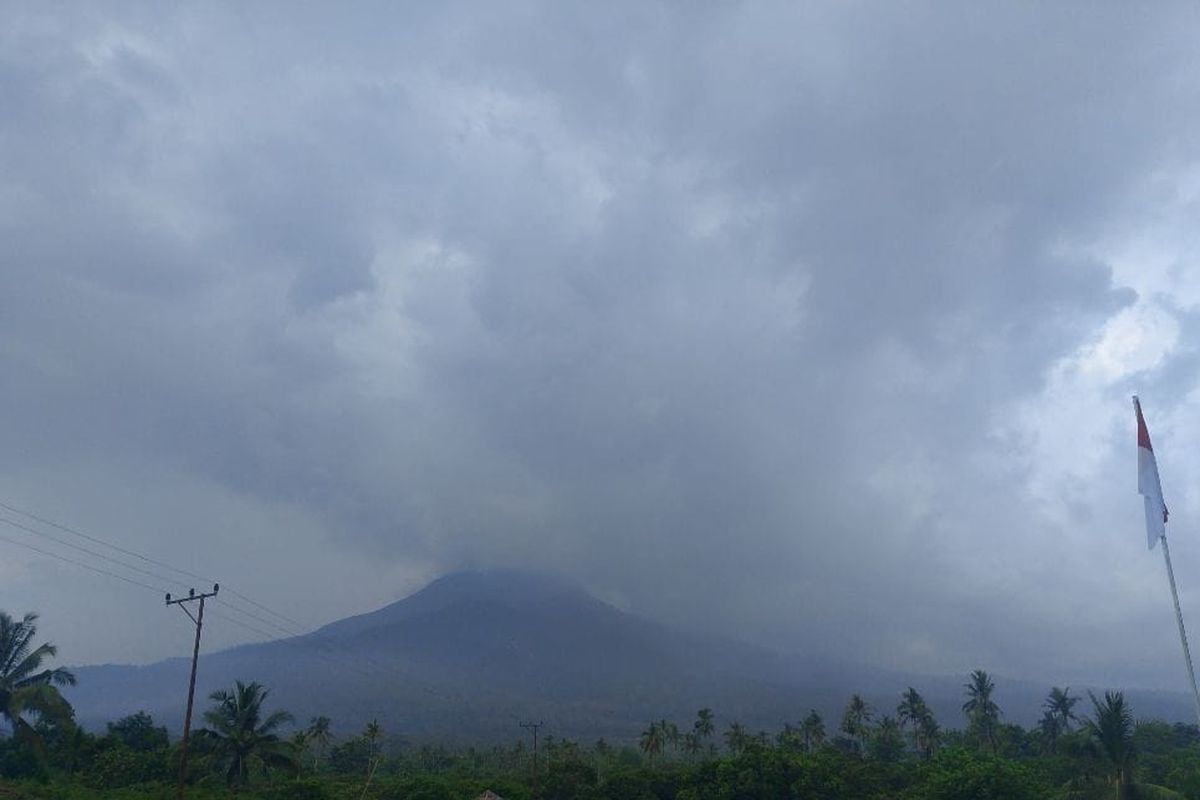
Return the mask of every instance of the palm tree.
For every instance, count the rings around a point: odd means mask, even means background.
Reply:
[[[14,736],[32,742],[41,741],[31,725],[23,718],[28,712],[67,725],[71,719],[71,708],[55,686],[75,685],[75,676],[65,668],[42,669],[44,660],[56,656],[57,650],[53,644],[45,643],[34,648],[37,614],[27,613],[19,623],[5,612],[0,612],[0,714],[11,726]]]
[[[824,724],[822,718],[814,709],[801,723],[801,733],[803,738],[805,750],[811,753],[824,743],[826,735]]]
[[[923,757],[927,759],[932,758],[938,746],[941,735],[940,727],[931,711],[919,724],[917,735],[917,746]]]
[[[1000,710],[997,704],[993,701],[994,683],[986,671],[978,669],[971,673],[968,683],[964,684],[967,699],[961,707],[968,719],[970,730],[995,753],[997,747],[996,730],[999,724]]]
[[[869,724],[872,717],[872,709],[859,694],[853,694],[843,715],[841,726],[841,731],[847,735],[854,743],[856,752],[862,753]]]
[[[377,719],[373,718],[367,725],[364,730],[363,736],[368,745],[370,759],[374,760],[378,751],[378,745],[383,735],[382,729]]]
[[[280,739],[276,732],[280,726],[293,720],[286,711],[276,711],[263,718],[263,705],[270,692],[256,682],[245,684],[237,680],[232,691],[219,690],[209,696],[217,705],[203,714],[208,727],[197,732],[197,738],[207,744],[218,769],[224,772],[227,784],[233,787],[245,786],[253,772],[266,772],[270,766],[293,770],[297,768],[294,752],[289,744]]]
[[[377,719],[373,718],[365,727],[363,737],[368,746],[368,760],[367,785],[369,785],[382,760],[379,756],[379,743],[383,736],[383,731]],[[547,749],[551,744],[550,737],[547,737]]]
[[[901,726],[910,728],[915,750],[927,758],[932,756],[939,730],[935,719],[925,700],[913,687],[909,687],[897,708],[897,719]]]
[[[785,723],[783,730],[776,735],[776,743],[779,748],[786,751],[795,752],[800,752],[804,750],[803,738],[800,729],[794,726],[789,723]]]
[[[706,707],[699,710],[697,715],[697,719],[693,726],[693,730],[701,740],[706,740],[714,735],[715,730],[714,717],[712,710]]]
[[[1071,730],[1071,723],[1077,719],[1072,709],[1080,698],[1070,696],[1069,687],[1065,690],[1057,687],[1053,687],[1042,706],[1044,713],[1039,725],[1046,739],[1047,749],[1052,753],[1056,751],[1057,741],[1060,735]]]
[[[318,765],[318,758],[323,759],[326,751],[333,738],[331,731],[331,721],[329,717],[323,715],[312,718],[307,732],[309,740],[315,745],[314,762],[313,768],[316,772]]]
[[[1109,761],[1112,767],[1117,800],[1121,800],[1128,796],[1132,781],[1132,771],[1135,755],[1133,736],[1134,726],[1133,717],[1122,692],[1106,691],[1103,702],[1099,701],[1094,694],[1088,692],[1094,708],[1094,719],[1085,721],[1086,728],[1091,735],[1093,743]]]
[[[688,732],[683,735],[684,750],[693,760],[699,753],[703,747],[700,737],[696,732]]]
[[[298,759],[307,753],[309,745],[309,735],[307,729],[302,729],[293,732],[290,741],[294,751]]]
[[[645,752],[652,764],[655,755],[662,753],[664,737],[658,723],[652,722],[649,726],[647,730],[642,733],[640,743],[641,749]]]
[[[1073,712],[1073,708],[1078,702],[1080,698],[1069,695],[1070,688],[1063,689],[1053,687],[1044,704],[1044,708],[1059,720],[1062,731],[1069,732],[1071,728],[1071,722],[1078,720]]]
[[[735,721],[731,723],[724,735],[728,749],[735,755],[740,754],[750,742],[750,737],[741,723]]]
[[[659,726],[665,743],[670,744],[673,752],[677,753],[680,739],[680,731],[675,723],[664,720],[660,721]]]

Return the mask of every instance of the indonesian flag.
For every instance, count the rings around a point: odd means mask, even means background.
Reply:
[[[1168,511],[1163,499],[1158,470],[1148,431],[1137,396],[1133,396],[1133,401],[1137,422],[1138,458],[1138,493],[1143,495],[1148,543],[1148,548],[1153,549],[1158,539],[1165,536],[1165,524],[1168,518]]]

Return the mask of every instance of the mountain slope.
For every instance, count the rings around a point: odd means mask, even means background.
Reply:
[[[723,725],[735,718],[753,729],[776,729],[815,708],[825,716],[831,732],[850,693],[859,691],[884,714],[891,711],[906,685],[918,686],[946,725],[959,725],[962,677],[911,676],[807,658],[689,634],[623,612],[563,583],[517,572],[471,572],[446,576],[411,596],[376,611],[335,622],[305,636],[239,647],[201,657],[196,693],[202,709],[210,692],[238,680],[258,680],[272,689],[272,700],[303,722],[320,713],[331,717],[339,734],[353,733],[374,717],[396,736],[466,741],[512,739],[521,719],[544,719],[554,736],[631,740],[652,719],[691,720],[700,706],[714,707]],[[188,665],[185,658],[144,666],[78,667],[79,685],[68,692],[81,723],[94,727],[141,709],[175,729],[181,724]],[[1013,722],[1031,723],[1049,686],[998,680],[998,698]],[[1135,698],[1138,713],[1187,719],[1184,698],[1165,694]]]

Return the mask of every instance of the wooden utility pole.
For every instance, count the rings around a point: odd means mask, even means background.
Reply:
[[[543,720],[538,722],[523,722],[519,723],[520,727],[532,731],[533,741],[533,763],[535,776],[537,773],[537,753],[538,731],[544,724]]]
[[[216,596],[219,590],[219,584],[214,584],[211,592],[197,594],[194,588],[189,590],[188,596],[173,599],[171,594],[166,594],[166,605],[178,605],[195,625],[195,636],[183,733],[181,744],[180,764],[176,796],[179,800],[183,800],[187,770],[190,729],[193,707],[198,655],[202,629],[205,599]],[[198,613],[194,616],[185,604],[198,600]]]

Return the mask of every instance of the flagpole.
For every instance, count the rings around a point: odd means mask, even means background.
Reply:
[[[1192,690],[1195,703],[1198,723],[1200,723],[1200,690],[1198,690],[1193,664],[1188,643],[1174,576],[1173,569],[1165,532],[1161,537],[1161,542],[1168,575],[1181,643],[1185,659],[1188,676]]]

